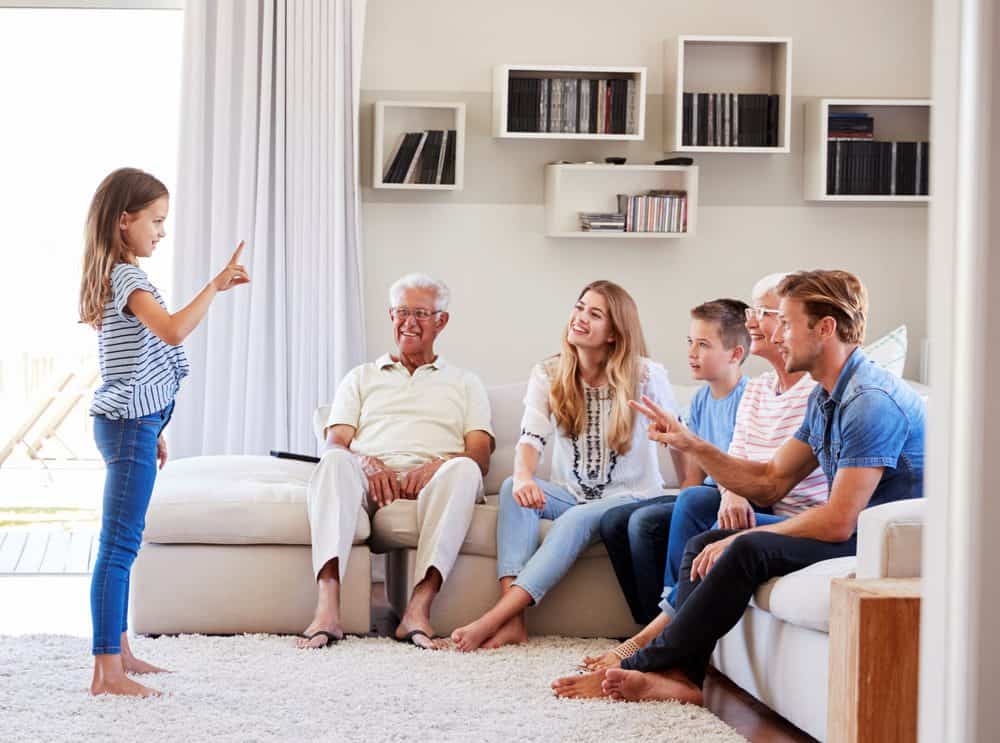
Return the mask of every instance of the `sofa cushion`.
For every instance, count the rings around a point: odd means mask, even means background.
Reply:
[[[830,586],[832,578],[848,578],[854,576],[857,559],[854,555],[819,562],[787,575],[773,579],[761,585],[756,592],[753,601],[758,607],[789,623],[827,633],[829,632],[830,601]]]
[[[416,500],[398,500],[376,512],[372,522],[372,533],[371,548],[376,553],[405,548],[416,549],[418,536]],[[496,537],[498,512],[497,495],[487,496],[487,503],[475,507],[472,521],[461,549],[461,554],[497,558],[497,542]],[[603,545],[599,542],[589,546],[580,557],[602,557],[608,555]],[[543,541],[554,521],[543,519],[541,523],[541,536]]]
[[[144,541],[154,543],[244,544],[276,544],[307,545],[311,543],[306,501],[306,487],[315,465],[298,461],[259,456],[202,456],[171,461],[158,476],[147,515]],[[354,544],[363,544],[370,536],[370,524],[366,513],[361,510],[354,537]]]

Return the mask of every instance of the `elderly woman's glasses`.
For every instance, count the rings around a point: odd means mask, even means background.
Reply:
[[[403,306],[389,309],[395,320],[405,320],[412,316],[419,321],[426,321],[441,311],[433,311],[422,308],[413,309]]]
[[[770,309],[758,306],[745,308],[745,312],[746,320],[748,321],[752,319],[758,322],[762,321],[766,315],[771,314],[776,316],[780,314],[780,311],[775,309]]]

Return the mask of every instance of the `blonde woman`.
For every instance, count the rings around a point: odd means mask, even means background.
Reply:
[[[507,479],[501,488],[498,527],[498,573],[502,594],[498,603],[478,620],[454,631],[451,638],[460,650],[469,651],[527,641],[524,610],[539,601],[559,581],[597,534],[601,518],[608,509],[661,494],[656,449],[646,436],[648,421],[628,407],[629,398],[644,393],[671,411],[676,408],[665,368],[645,358],[646,348],[635,302],[625,290],[609,281],[596,281],[583,288],[570,316],[560,354],[534,367],[528,385],[520,440],[516,448],[513,477]],[[553,440],[550,482],[534,477],[543,450],[550,436]],[[539,530],[542,517],[556,521],[541,547]]]

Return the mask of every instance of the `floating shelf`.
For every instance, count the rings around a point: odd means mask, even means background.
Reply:
[[[927,99],[843,98],[823,98],[808,102],[805,107],[804,136],[805,141],[804,196],[805,200],[838,203],[905,203],[914,204],[929,203],[929,195],[827,194],[827,167],[828,121],[829,113],[868,113],[875,117],[875,141],[929,141],[931,100]]]
[[[664,134],[663,147],[665,152],[763,154],[790,153],[792,54],[792,39],[787,37],[681,35],[665,44],[664,68],[669,71],[676,64],[676,77],[664,76]],[[683,93],[773,94],[779,96],[778,127],[778,146],[718,146],[683,144]]]
[[[546,233],[548,237],[603,239],[673,239],[691,237],[696,233],[698,205],[698,166],[617,165],[576,163],[572,164],[550,164],[546,166],[545,197],[546,221]],[[648,190],[683,190],[687,192],[687,232],[647,232],[583,231],[580,227],[579,212],[613,212],[617,209],[616,194],[637,195]]]
[[[530,139],[605,140],[640,140],[644,139],[645,123],[646,81],[647,71],[645,67],[614,67],[535,65],[516,65],[508,64],[494,67],[493,78],[493,136],[499,138]],[[511,78],[546,79],[571,79],[594,80],[621,79],[633,81],[635,90],[633,131],[628,133],[606,134],[590,132],[539,132],[509,131],[508,110],[510,83]]]
[[[374,124],[372,172],[372,187],[378,189],[447,191],[462,190],[464,175],[465,127],[465,103],[446,102],[377,101],[374,105]],[[383,179],[403,135],[408,132],[428,130],[454,130],[456,134],[455,161],[455,184],[386,183]]]

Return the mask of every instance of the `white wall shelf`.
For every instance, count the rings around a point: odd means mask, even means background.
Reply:
[[[839,194],[827,194],[827,168],[828,122],[830,113],[869,113],[875,120],[874,141],[929,141],[930,115],[931,100],[926,99],[853,98],[823,98],[807,102],[805,109],[804,132],[804,195],[806,200],[838,203],[928,203],[929,195]]]
[[[676,69],[675,77],[664,74],[664,135],[663,148],[665,152],[687,152],[758,154],[789,153],[792,91],[792,39],[787,37],[681,35],[665,43],[664,70]],[[714,146],[683,144],[683,93],[773,94],[779,96],[777,146]]]
[[[672,239],[690,237],[696,233],[698,206],[698,166],[619,165],[578,163],[566,164],[560,163],[546,165],[545,193],[546,233],[548,237],[603,239]],[[645,232],[583,231],[580,226],[580,212],[617,212],[616,194],[639,195],[650,190],[682,190],[687,192],[687,230],[683,232]]]
[[[374,105],[374,120],[372,174],[372,187],[379,189],[450,191],[462,189],[464,178],[465,124],[465,104],[457,102],[389,101],[377,101]],[[404,133],[429,130],[454,130],[456,134],[455,161],[455,184],[385,183],[384,177],[393,160]]]
[[[647,71],[645,67],[613,67],[504,64],[493,68],[493,136],[497,138],[526,139],[629,140],[640,140],[644,139]],[[617,79],[633,80],[634,87],[633,127],[626,133],[564,132],[553,132],[509,131],[508,116],[511,78],[600,80]]]

